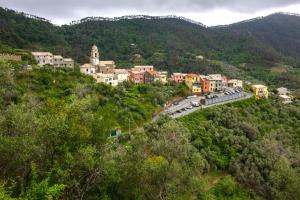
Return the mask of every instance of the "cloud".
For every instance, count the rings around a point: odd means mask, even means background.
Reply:
[[[208,13],[213,12],[216,10],[225,10],[231,12],[245,14],[250,14],[257,13],[263,10],[279,8],[299,4],[300,0],[0,0],[0,5],[4,7],[15,9],[44,17],[59,23],[90,16],[119,16],[129,14],[138,14],[159,15],[185,13]]]

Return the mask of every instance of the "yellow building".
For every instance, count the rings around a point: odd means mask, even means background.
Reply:
[[[257,99],[262,98],[268,98],[269,93],[268,90],[267,86],[261,85],[252,85],[252,90],[254,93]]]
[[[195,83],[200,83],[200,76],[197,74],[187,74],[186,76],[185,83],[191,90],[193,85]]]
[[[195,94],[201,94],[202,91],[201,86],[200,84],[194,84],[192,87],[192,93]]]
[[[194,94],[200,94],[202,92],[201,87],[200,80],[200,76],[197,74],[187,74],[185,79],[185,83],[193,93]]]

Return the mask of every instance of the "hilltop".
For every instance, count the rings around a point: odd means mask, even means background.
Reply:
[[[37,51],[38,50],[49,51],[67,57],[71,57],[78,63],[88,62],[90,47],[93,43],[99,47],[102,59],[115,60],[118,66],[127,67],[134,65],[153,64],[159,68],[172,72],[176,71],[189,72],[209,73],[214,72],[223,73],[231,77],[240,78],[251,77],[275,86],[280,84],[293,88],[298,88],[299,82],[299,41],[299,26],[300,20],[298,16],[279,13],[262,18],[259,18],[221,27],[207,27],[202,24],[185,18],[174,16],[153,17],[141,15],[137,16],[127,16],[116,18],[91,17],[76,21],[69,25],[57,26],[52,24],[47,20],[39,17],[0,8],[0,42],[11,47]],[[199,55],[205,56],[206,60],[201,62],[195,58]],[[229,71],[224,67],[233,65]],[[233,68],[240,73],[231,73]],[[218,62],[212,62],[208,60],[218,60]],[[221,62],[225,64],[215,64]],[[285,73],[276,73],[280,71]]]

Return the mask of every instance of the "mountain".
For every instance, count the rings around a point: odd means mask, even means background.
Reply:
[[[257,41],[259,41],[272,47],[278,52],[284,55],[296,58],[300,58],[300,15],[295,14],[283,13],[276,13],[266,17],[258,18],[250,20],[237,23],[227,26],[221,26],[213,27],[213,29],[224,33],[231,33],[238,36],[243,36],[251,38]]]
[[[72,56],[78,64],[88,62],[91,45],[95,44],[99,47],[102,59],[115,60],[120,67],[129,67],[133,65],[152,64],[158,68],[174,72],[174,71],[208,73],[216,72],[225,74],[231,77],[244,78],[254,77],[271,85],[277,85],[281,84],[296,88],[300,81],[297,69],[300,65],[300,60],[298,56],[299,25],[300,21],[299,17],[283,14],[276,14],[266,17],[243,22],[224,27],[207,27],[200,23],[189,20],[185,18],[173,16],[156,17],[144,16],[128,16],[116,18],[110,18],[92,17],[73,22],[69,25],[55,26],[45,19],[23,13],[19,13],[12,10],[0,8],[0,43],[16,48],[49,51],[66,57]],[[234,66],[236,71],[241,71],[241,73],[231,73],[223,67],[215,64],[214,60],[225,62]],[[279,66],[289,69],[284,74],[273,73],[273,68]],[[207,58],[204,62],[196,59],[199,54]]]

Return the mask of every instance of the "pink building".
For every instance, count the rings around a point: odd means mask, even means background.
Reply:
[[[173,73],[171,77],[173,81],[175,81],[177,83],[181,83],[185,82],[185,79],[187,74],[181,73]]]
[[[144,82],[144,72],[143,72],[136,70],[130,70],[129,73],[129,78],[128,76],[129,81],[130,81],[136,84],[143,84]]]

